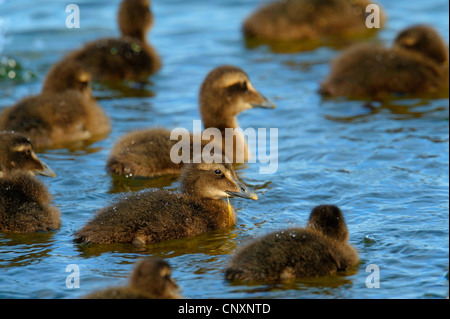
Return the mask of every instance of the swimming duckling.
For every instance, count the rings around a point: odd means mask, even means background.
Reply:
[[[438,33],[431,26],[417,25],[404,30],[396,37],[394,46],[390,49],[373,45],[357,45],[348,49],[332,63],[331,73],[321,86],[320,93],[326,96],[344,96],[352,98],[362,98],[367,97],[380,99],[394,94],[415,94],[432,93],[448,87],[449,61],[447,48]]]
[[[146,34],[153,24],[153,16],[150,10],[150,0],[123,0],[118,13],[118,22],[121,33],[121,38],[106,38],[96,40],[87,44],[82,48],[69,54],[65,59],[74,59],[84,64],[88,69],[96,80],[122,80],[124,79],[137,81],[143,80],[151,74],[159,70],[161,66],[161,61],[155,50],[149,45],[146,39]]]
[[[224,157],[213,157],[214,162],[209,164],[204,162],[184,164],[181,179],[181,194],[164,189],[156,189],[132,194],[110,206],[102,209],[81,230],[76,233],[74,241],[78,243],[88,242],[100,244],[107,244],[119,242],[128,242],[138,245],[154,243],[166,240],[188,237],[234,225],[235,221],[235,214],[230,205],[225,203],[222,198],[229,196],[237,196],[256,200],[257,196],[238,180],[231,164],[225,163]]]
[[[374,2],[363,0],[349,1],[347,0],[283,0],[270,3],[265,5],[249,16],[243,23],[243,32],[246,37],[259,39],[283,41],[318,40],[334,36],[350,36],[366,34],[371,30],[366,25],[366,7]],[[384,22],[384,16],[380,10],[380,23]]]
[[[86,299],[179,299],[181,298],[178,293],[178,285],[176,284],[171,276],[171,266],[165,261],[158,258],[146,258],[137,262],[135,267],[132,272],[128,286],[122,287],[115,287],[100,291],[94,292],[84,297]]]
[[[60,228],[60,211],[54,207],[50,206],[51,197],[43,183],[37,179],[32,175],[37,174],[54,177],[54,172],[43,162],[36,156],[31,143],[28,138],[21,134],[9,132],[0,133],[0,232],[26,232],[47,231]]]
[[[109,133],[111,128],[109,119],[102,109],[96,102],[91,93],[89,72],[79,63],[75,61],[61,61],[53,66],[46,76],[41,94],[24,98],[14,105],[3,110],[0,116],[0,130],[4,130],[20,132],[29,137],[36,148],[43,148],[58,147],[71,142],[100,138]]]
[[[343,215],[338,207],[327,205],[316,206],[312,211],[306,228],[292,228],[271,233],[248,243],[235,253],[225,272],[226,280],[253,281],[267,281],[276,282],[290,279],[322,276],[334,274],[340,271],[344,271],[357,264],[359,260],[357,253],[351,245],[347,243],[348,239],[348,232]]]
[[[250,155],[243,135],[238,131],[232,141],[228,138],[228,145],[225,144],[225,132],[226,128],[234,129],[238,128],[237,115],[245,110],[257,107],[270,108],[276,108],[274,104],[258,92],[253,86],[248,76],[242,69],[232,66],[225,65],[216,68],[209,73],[203,82],[199,95],[200,111],[205,129],[216,128],[221,132],[222,141],[214,141],[218,150],[224,150],[228,158],[235,163],[247,161]],[[139,177],[149,177],[168,174],[179,174],[184,163],[175,163],[171,160],[170,153],[172,147],[180,140],[170,140],[171,131],[159,128],[131,132],[120,139],[113,148],[106,164],[107,171],[120,175]],[[202,146],[208,144],[211,140],[201,140]],[[193,154],[191,142],[191,155]]]

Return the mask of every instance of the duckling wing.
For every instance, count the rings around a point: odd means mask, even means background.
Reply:
[[[207,230],[209,226],[208,220],[201,215],[204,215],[202,206],[189,200],[183,195],[165,190],[152,190],[131,195],[124,198],[112,205],[100,210],[95,217],[84,226],[80,231],[75,234],[74,242],[89,242],[103,244],[118,242],[133,242],[136,238],[145,244],[196,235]]]

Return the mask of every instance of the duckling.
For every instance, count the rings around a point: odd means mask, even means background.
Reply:
[[[253,38],[265,40],[288,41],[317,40],[334,36],[350,36],[366,34],[372,30],[366,27],[366,7],[374,2],[363,0],[350,1],[346,0],[283,0],[269,3],[265,5],[252,14],[244,21],[242,29],[244,34],[247,38]],[[380,23],[384,23],[384,15],[380,7]]]
[[[101,138],[107,134],[111,129],[109,118],[92,97],[90,85],[90,73],[77,61],[61,61],[53,66],[48,73],[44,82],[41,94],[23,98],[14,105],[3,110],[0,116],[0,130],[6,130],[20,132],[29,137],[36,148],[50,148],[59,147],[71,142]]]
[[[268,108],[275,108],[275,104],[260,94],[253,86],[247,74],[241,69],[234,66],[225,65],[216,68],[207,75],[201,86],[199,95],[200,111],[205,129],[210,128],[217,128],[221,133],[222,141],[213,141],[218,149],[225,153],[229,159],[235,163],[248,160],[250,155],[243,135],[238,132],[232,141],[228,139],[228,145],[225,144],[225,128],[238,129],[237,115],[245,110],[257,107]],[[171,160],[170,153],[172,148],[179,140],[170,140],[171,131],[162,128],[134,131],[124,136],[115,144],[107,161],[106,168],[108,172],[120,175],[139,177],[150,177],[168,174],[180,174],[183,163],[175,163]],[[201,140],[202,147],[210,142],[210,140]],[[193,154],[191,142],[191,156]],[[236,147],[236,151],[232,151]]]
[[[417,25],[406,29],[399,33],[395,40],[394,46],[390,49],[373,45],[364,44],[354,46],[343,52],[341,56],[333,61],[330,74],[321,85],[320,93],[326,96],[345,96],[351,98],[367,98],[382,99],[397,94],[415,94],[432,93],[448,87],[449,61],[448,52],[442,39],[432,27],[424,25]]]
[[[137,262],[132,272],[128,286],[122,287],[115,287],[100,291],[94,292],[84,297],[84,299],[180,299],[178,291],[178,285],[176,284],[171,276],[171,267],[167,262],[159,258],[145,258]]]
[[[160,59],[154,48],[149,45],[146,39],[146,34],[153,24],[153,16],[150,10],[150,0],[122,0],[118,14],[118,22],[121,33],[121,38],[107,38],[101,39],[88,43],[82,48],[67,55],[65,59],[74,59],[84,64],[92,74],[95,80],[125,80],[139,81],[143,80],[160,69],[161,65]]]
[[[43,162],[36,155],[29,139],[22,134],[10,132],[2,132],[0,135],[0,232],[18,232],[25,233],[58,229],[60,226],[60,213],[57,208],[50,206],[51,197],[43,183],[36,179],[33,175],[37,174],[54,177],[55,173]]]
[[[357,253],[353,247],[348,243],[348,232],[342,212],[338,207],[331,205],[321,205],[313,208],[306,228],[292,228],[271,233],[248,243],[237,251],[232,258],[225,272],[225,279],[250,282],[255,281],[277,282],[290,279],[322,276],[335,274],[340,271],[344,271],[357,264],[359,260]]]
[[[78,243],[88,243],[107,244],[119,242],[139,245],[160,242],[166,240],[182,238],[228,227],[234,225],[236,219],[234,210],[221,199],[230,196],[236,196],[257,200],[257,195],[238,180],[231,164],[225,162],[224,156],[213,156],[213,163],[206,162],[185,164],[180,180],[181,193],[174,192],[164,189],[149,190],[129,195],[114,204],[102,209],[80,230],[76,233],[74,241]]]

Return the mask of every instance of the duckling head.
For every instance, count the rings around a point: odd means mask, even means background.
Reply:
[[[314,208],[311,212],[307,227],[321,232],[325,236],[340,242],[344,243],[348,241],[348,230],[345,222],[344,217],[341,211],[337,206],[331,205],[321,205]]]
[[[213,199],[221,199],[229,196],[234,197],[234,196],[257,200],[257,195],[250,189],[241,182],[239,181],[231,164],[225,162],[225,158],[221,156],[219,157],[212,157],[214,158],[212,163],[207,163],[203,161],[200,163],[187,163],[183,165],[183,171],[181,177],[181,188],[183,193],[189,194],[200,198]]]
[[[85,93],[91,95],[91,89],[90,85],[91,81],[91,75],[87,69],[80,63],[76,61],[68,59],[65,59],[52,67],[45,78],[42,91],[45,93],[56,93],[71,89],[77,90],[81,93]]]
[[[165,261],[158,258],[146,258],[139,261],[136,265],[131,275],[130,282],[130,286],[138,290],[146,292],[154,296],[168,297],[177,298],[179,288],[171,276],[171,266]]]
[[[257,107],[268,108],[276,108],[275,104],[265,97],[255,89],[246,73],[241,69],[234,66],[225,65],[216,68],[209,73],[203,82],[200,91],[200,110],[205,127],[229,128],[233,128],[237,127],[235,117],[240,113],[248,109]]]
[[[25,136],[21,134],[12,132],[2,132],[0,135],[0,177],[14,171],[20,171],[29,173],[33,175],[37,174],[47,176],[54,177],[55,173],[42,161],[37,156],[34,151],[30,140]]]
[[[398,47],[416,52],[438,63],[439,64],[448,63],[449,58],[445,43],[435,29],[426,25],[417,25],[406,29],[399,33],[394,43],[394,47]]]
[[[125,0],[121,3],[118,15],[118,22],[120,30],[123,36],[127,36],[138,39],[144,42],[147,31],[152,27],[153,23],[153,16],[150,10],[150,0]]]

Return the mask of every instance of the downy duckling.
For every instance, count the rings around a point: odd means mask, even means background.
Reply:
[[[40,231],[48,231],[60,228],[60,211],[54,207],[50,206],[51,197],[43,183],[34,177],[35,174],[54,177],[54,172],[43,162],[36,156],[31,143],[28,138],[21,134],[9,132],[0,133],[0,232],[17,232],[26,233]]]
[[[151,74],[159,70],[161,66],[161,62],[159,57],[154,48],[149,45],[146,39],[147,32],[153,24],[153,16],[150,10],[150,0],[123,0],[118,13],[118,22],[121,33],[121,38],[109,38],[99,39],[86,44],[84,47],[69,54],[65,59],[74,59],[84,64],[92,74],[95,80],[124,80],[139,81],[144,80]]]
[[[204,128],[216,128],[221,132],[222,141],[214,141],[219,149],[224,150],[227,157],[235,163],[248,160],[250,155],[243,135],[238,130],[232,140],[228,139],[228,145],[225,144],[225,128],[238,129],[237,115],[245,110],[257,107],[268,108],[276,108],[274,104],[258,92],[253,86],[247,74],[241,69],[234,66],[225,65],[216,68],[207,75],[201,87],[199,95],[200,112],[202,117]],[[172,148],[179,140],[170,140],[171,131],[159,128],[136,131],[129,133],[120,139],[113,148],[106,164],[107,171],[115,174],[136,177],[150,177],[168,174],[179,174],[184,163],[175,163],[171,160],[170,153]],[[201,140],[202,146],[208,144],[211,140]],[[191,142],[191,156],[193,154]]]
[[[448,51],[441,37],[432,27],[424,25],[418,25],[403,30],[396,38],[392,49],[367,44],[354,46],[343,52],[341,56],[333,61],[330,74],[321,85],[320,93],[326,96],[345,96],[351,98],[371,98],[380,99],[396,94],[415,94],[432,93],[448,87],[449,62]]]
[[[350,1],[346,0],[283,0],[270,3],[265,5],[252,14],[244,21],[242,29],[244,34],[247,38],[254,38],[262,40],[289,41],[316,40],[320,40],[334,36],[350,36],[363,35],[375,29],[369,29],[366,25],[366,7],[374,2],[363,0]],[[384,16],[380,7],[380,23],[384,23]]]
[[[53,66],[48,73],[44,82],[41,94],[24,98],[14,105],[3,110],[0,116],[0,130],[4,130],[20,132],[28,136],[36,148],[51,148],[60,147],[68,143],[79,141],[101,138],[110,132],[111,128],[109,119],[102,109],[96,102],[92,95],[90,85],[90,74],[81,64],[75,61],[61,61]]]
[[[237,251],[232,258],[225,272],[225,279],[252,282],[263,281],[276,282],[291,279],[331,275],[340,271],[344,271],[357,264],[359,260],[357,253],[353,247],[348,243],[348,232],[343,215],[338,207],[329,205],[316,206],[312,211],[306,228],[292,228],[271,233],[248,243]]]
[[[138,245],[154,243],[166,240],[182,238],[225,228],[234,225],[236,216],[230,205],[225,203],[222,198],[230,196],[237,196],[256,200],[257,196],[238,180],[231,164],[225,163],[225,159],[221,157],[213,157],[214,162],[209,164],[204,162],[184,164],[181,179],[181,194],[164,189],[156,189],[132,194],[107,207],[100,210],[92,220],[76,233],[74,241],[78,243],[85,243],[108,244],[119,242]]]
[[[128,285],[123,287],[116,287],[94,292],[84,297],[84,299],[180,299],[178,286],[171,276],[171,267],[167,262],[159,258],[145,258],[137,262],[131,275]]]

